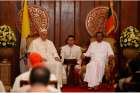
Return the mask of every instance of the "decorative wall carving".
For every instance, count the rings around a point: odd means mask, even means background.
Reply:
[[[108,7],[97,7],[93,9],[92,9],[88,14],[86,18],[85,25],[86,23],[86,28],[88,32],[91,36],[94,36],[96,32],[101,31],[105,31],[105,24],[107,20],[107,16],[108,12],[107,14],[108,10]],[[115,32],[117,29],[117,21],[118,23],[116,14],[114,11],[115,19]]]
[[[28,7],[30,22],[31,30],[30,35],[34,35],[39,33],[37,32],[41,29],[45,29],[44,28],[48,29],[48,23],[49,25],[48,21],[49,19],[48,14],[46,10],[46,9],[36,5],[32,5],[28,6]],[[20,28],[21,30],[22,20],[22,16],[23,10],[24,9],[20,10],[19,15],[19,20]]]

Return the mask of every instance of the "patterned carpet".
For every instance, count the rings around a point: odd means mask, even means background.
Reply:
[[[99,89],[95,90],[90,90],[86,87],[74,86],[75,87],[65,86],[62,90],[62,92],[114,92],[115,90],[111,84],[110,86],[108,85],[109,86],[104,85],[100,85]]]

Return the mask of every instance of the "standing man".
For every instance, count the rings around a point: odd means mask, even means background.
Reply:
[[[39,33],[39,37],[37,39],[33,40],[30,46],[29,47],[28,53],[29,52],[37,52],[42,56],[44,61],[51,72],[51,73],[55,74],[58,81],[58,86],[61,87],[62,87],[62,79],[65,78],[65,69],[64,71],[63,66],[61,62],[56,49],[52,41],[48,40],[47,36],[48,34],[47,30],[45,29],[41,29],[41,31]]]
[[[75,72],[76,74],[76,70],[77,72],[80,68],[81,62],[81,56],[82,52],[80,47],[75,44],[75,36],[71,35],[69,35],[66,40],[66,45],[61,48],[61,54],[60,54],[62,58],[62,61],[66,70],[67,74],[67,82],[70,86],[70,82],[73,86],[74,85],[78,83],[78,80],[76,80],[76,77],[73,77],[74,75],[75,74],[70,72]],[[75,71],[70,71],[73,70]],[[71,74],[73,75],[70,75]]]
[[[90,57],[91,59],[89,63],[87,64],[86,68],[86,72],[84,80],[84,81],[89,83],[88,84],[89,89],[95,88],[96,89],[99,84],[102,83],[102,79],[104,75],[105,65],[106,64],[113,59],[114,55],[113,51],[110,44],[107,42],[103,41],[104,35],[102,32],[97,32],[96,35],[96,41],[91,43],[87,51],[84,55],[85,56]]]

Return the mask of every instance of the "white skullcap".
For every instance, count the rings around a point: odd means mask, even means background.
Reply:
[[[41,28],[40,32],[47,32],[47,29],[43,28],[44,29]]]

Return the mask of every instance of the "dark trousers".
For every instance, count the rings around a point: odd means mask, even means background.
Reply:
[[[70,86],[75,86],[79,84],[79,75],[77,71],[75,71],[75,65],[77,64],[77,60],[75,59],[65,59],[64,61],[64,65],[66,65],[66,70],[67,80],[67,84]]]

